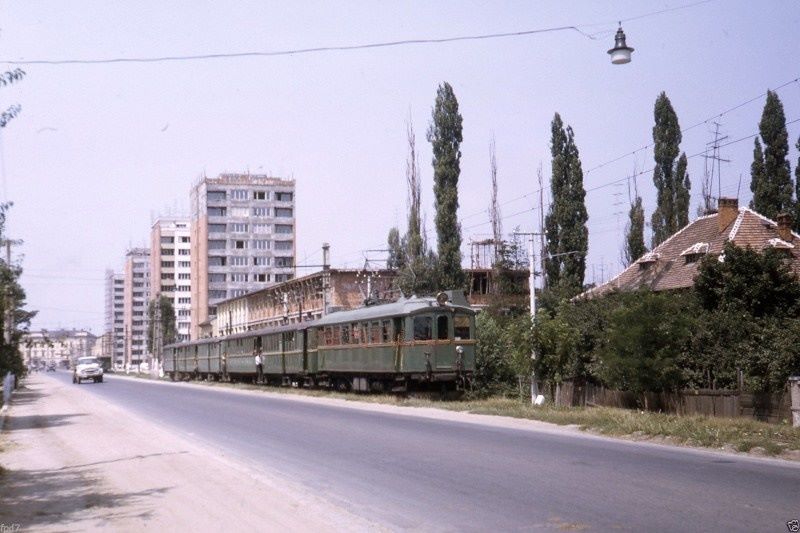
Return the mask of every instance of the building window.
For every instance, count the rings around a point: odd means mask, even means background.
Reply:
[[[292,274],[275,274],[274,277],[275,282],[278,283],[288,281],[292,279]]]
[[[275,268],[285,268],[292,267],[293,263],[293,257],[276,257],[275,260]]]
[[[275,233],[280,234],[292,234],[293,232],[293,225],[277,224],[275,226]]]
[[[178,255],[181,255],[185,256],[190,255],[190,250],[188,249],[180,249],[182,250],[178,250]]]
[[[209,240],[208,243],[208,249],[211,250],[225,249],[226,247],[226,241],[222,240]]]
[[[183,243],[190,243],[190,237],[188,236],[181,236],[180,238],[180,242]]]
[[[227,264],[227,258],[223,256],[209,256],[208,260],[209,266],[226,266]]]
[[[161,248],[160,250],[160,254],[163,256],[170,256],[174,255],[174,249],[170,248]]]
[[[230,262],[231,266],[247,266],[248,264],[248,258],[245,256],[233,256],[230,258]]]
[[[161,267],[164,268],[173,268],[174,266],[174,262],[172,261],[161,261]]]
[[[179,261],[178,264],[179,267],[184,268],[189,268],[191,265],[190,261]]]
[[[162,236],[160,240],[161,244],[170,244],[174,243],[174,237],[170,236]]]
[[[237,241],[232,241],[233,243],[233,248],[236,249],[246,249],[247,247],[247,241],[243,240],[235,240]]]
[[[220,282],[225,282],[226,280],[226,274],[222,273],[212,273],[210,274],[209,275],[209,281],[213,283],[215,282],[219,283]]]
[[[227,230],[225,224],[209,224],[208,227],[208,232],[211,233],[223,233]]]
[[[249,215],[249,209],[246,207],[232,207],[230,210],[230,216],[233,217],[248,217]]]
[[[160,288],[162,293],[166,293],[171,292],[175,289],[175,286],[173,285],[161,285],[161,287]]]
[[[290,208],[275,208],[275,217],[282,218],[291,218],[293,215],[293,210]]]
[[[263,239],[253,240],[253,247],[258,250],[269,250],[271,247],[270,243],[271,241]]]
[[[190,278],[190,274],[188,273],[179,273],[178,275],[178,279],[181,280],[189,280]]]
[[[234,282],[247,282],[248,280],[248,275],[243,273],[232,273],[231,276],[231,281]]]
[[[209,291],[209,299],[214,300],[225,299],[226,297],[226,291],[224,290],[213,290]]]
[[[234,189],[230,191],[231,199],[234,200],[247,200],[249,195],[248,196],[248,191],[244,189]]]
[[[179,297],[177,300],[179,304],[190,304],[191,302],[191,298],[189,297]]]
[[[265,217],[269,215],[269,208],[265,207],[256,207],[252,209],[252,215],[258,217]]]
[[[162,273],[161,275],[161,279],[164,280],[168,280],[173,278],[173,274],[171,273]]]
[[[225,207],[208,207],[207,210],[207,215],[210,216],[223,217],[227,216],[227,211]]]
[[[136,272],[133,274],[133,278],[142,278],[144,277],[144,273],[140,272]]]
[[[229,224],[229,231],[239,233],[246,233],[248,230],[248,225],[245,223],[233,223]]]
[[[291,202],[293,198],[293,193],[289,192],[276,192],[275,195],[275,200],[279,202]]]
[[[270,257],[259,256],[255,256],[254,258],[253,256],[253,265],[258,266],[269,266],[270,264]]]
[[[207,191],[207,201],[226,201],[226,191]]]
[[[252,225],[252,229],[253,233],[260,234],[267,234],[271,232],[271,225],[269,224],[257,223]]]
[[[276,241],[275,244],[275,250],[277,251],[281,251],[292,250],[293,248],[293,241]]]
[[[267,200],[268,198],[268,193],[265,191],[254,191],[253,195],[253,199],[256,200]]]
[[[191,311],[188,309],[180,309],[182,310],[178,310],[178,316],[184,317],[185,316],[190,316]]]
[[[265,274],[261,273],[263,274],[256,274],[254,275],[256,283],[257,282],[269,282],[270,280],[270,276],[269,274]]]
[[[189,292],[191,291],[191,287],[188,285],[180,285],[176,286],[176,291],[179,292]]]

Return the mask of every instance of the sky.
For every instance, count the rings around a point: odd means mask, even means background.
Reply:
[[[320,263],[322,242],[330,242],[333,266],[356,268],[376,259],[391,226],[406,227],[406,123],[414,124],[422,170],[422,198],[431,243],[435,243],[430,143],[425,139],[438,84],[451,83],[464,119],[459,197],[465,267],[469,265],[468,241],[488,237],[490,188],[489,143],[495,141],[503,231],[537,231],[539,222],[537,169],[541,166],[546,184],[550,178],[550,122],[557,111],[574,130],[584,171],[590,238],[586,282],[602,282],[618,272],[628,206],[628,177],[635,172],[648,221],[655,204],[651,142],[654,101],[665,90],[685,131],[680,149],[689,155],[702,154],[713,139],[714,120],[731,143],[721,149],[720,193],[750,202],[749,175],[753,144],[767,89],[777,89],[789,122],[800,118],[799,49],[800,5],[795,1],[749,1],[487,2],[465,1],[374,2],[26,1],[0,3],[0,61],[5,71],[20,66],[27,74],[23,81],[0,91],[0,108],[21,104],[23,112],[0,131],[0,198],[13,202],[6,229],[7,237],[25,241],[13,249],[13,260],[21,262],[29,309],[39,310],[32,328],[76,327],[102,334],[104,319],[104,271],[121,268],[127,248],[148,245],[151,224],[157,215],[188,214],[189,189],[201,175],[248,171],[296,179],[297,263]],[[111,59],[276,51],[524,31],[566,26],[580,28],[504,38],[275,56],[141,63],[11,65],[10,61]],[[607,54],[620,19],[634,53],[630,65],[612,65]],[[688,159],[692,186],[691,218],[696,215],[705,163],[700,155]],[[797,166],[800,122],[788,124],[792,170]]]

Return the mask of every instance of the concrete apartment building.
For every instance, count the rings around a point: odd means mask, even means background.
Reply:
[[[108,359],[107,363],[114,365],[124,365],[124,359],[124,275],[115,271],[108,269],[105,275],[105,332],[102,337],[101,344],[103,357]]]
[[[92,355],[96,340],[96,336],[87,330],[69,329],[47,330],[42,329],[28,332],[23,336],[20,346],[24,363],[29,367],[36,365],[53,363],[62,367],[80,357]]]
[[[156,301],[160,296],[169,298],[172,302],[176,317],[176,341],[185,341],[190,339],[191,309],[191,254],[189,217],[159,217],[154,223],[151,230],[150,277],[149,301]]]
[[[126,253],[124,270],[123,327],[124,353],[124,364],[136,365],[148,361],[147,344],[147,315],[148,299],[150,288],[150,250],[143,248],[133,248]]]
[[[201,177],[191,191],[191,252],[192,306],[190,336],[196,340],[200,335],[200,325],[216,314],[216,303],[294,278],[295,236],[295,181],[262,175],[240,174],[222,174],[215,178]]]

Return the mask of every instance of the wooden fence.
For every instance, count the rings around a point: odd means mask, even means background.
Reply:
[[[605,406],[636,409],[646,409],[652,411],[688,415],[694,414],[723,417],[744,417],[774,423],[792,419],[790,395],[788,389],[776,394],[759,394],[747,393],[736,390],[685,390],[679,393],[648,393],[643,396],[624,391],[619,391],[592,384],[576,384],[572,382],[566,382],[559,385],[549,387],[549,397],[556,405],[569,406]]]

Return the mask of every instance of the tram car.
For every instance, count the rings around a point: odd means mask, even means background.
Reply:
[[[317,387],[359,391],[400,391],[431,386],[464,388],[472,377],[475,365],[475,311],[470,308],[462,293],[449,291],[434,298],[420,297],[402,298],[396,302],[331,313],[318,320],[169,345],[164,348],[164,372],[173,379],[203,379],[233,381],[254,381],[257,374],[255,355],[260,352],[263,363],[263,379],[268,383],[289,386]]]

